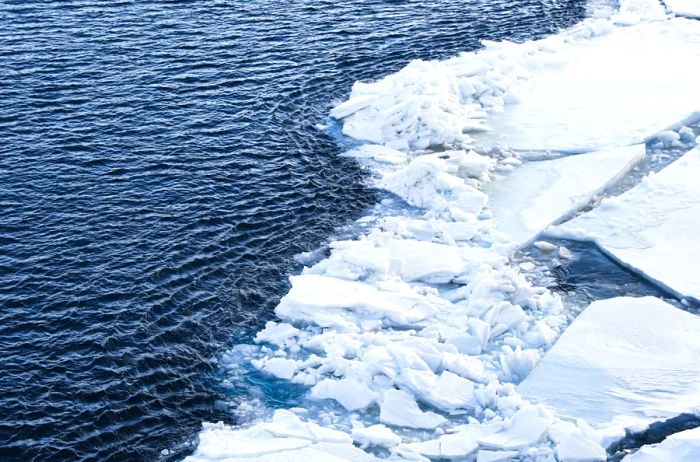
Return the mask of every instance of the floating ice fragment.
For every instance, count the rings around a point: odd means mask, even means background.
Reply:
[[[391,425],[402,427],[425,429],[433,429],[443,424],[446,420],[444,417],[432,412],[425,412],[421,411],[412,395],[402,390],[389,390],[384,393],[384,399],[381,405],[379,418],[381,422]]]
[[[559,462],[605,462],[608,458],[605,450],[601,445],[582,436],[573,434],[567,437],[562,441],[556,445],[556,451]]]
[[[257,333],[255,340],[256,343],[265,342],[271,343],[280,346],[284,346],[288,341],[290,339],[298,335],[300,330],[287,323],[279,323],[272,321],[268,321],[264,329]]]
[[[203,424],[203,430],[199,436],[199,444],[195,453],[185,459],[188,462],[207,462],[221,460],[229,462],[250,461],[273,462],[307,462],[311,460],[322,460],[332,462],[373,462],[379,460],[352,445],[352,439],[348,434],[335,430],[322,427],[315,423],[302,421],[299,417],[287,410],[279,410],[274,413],[272,421],[259,423],[246,429],[234,428],[221,423],[213,424]]]
[[[449,371],[443,371],[436,382],[433,389],[430,391],[429,400],[432,404],[441,409],[449,410],[471,408],[474,404],[474,383],[471,381]]]
[[[267,361],[262,369],[278,378],[289,380],[292,378],[297,369],[296,361],[290,359],[280,358],[272,358]]]
[[[700,318],[652,297],[636,298],[622,297],[594,302],[582,312],[517,389],[526,398],[539,400],[556,409],[560,415],[584,419],[599,429],[611,429],[618,433],[630,425],[642,426],[689,411],[700,403],[700,338],[697,334],[700,330]]]
[[[508,427],[500,432],[481,438],[479,442],[482,446],[489,448],[510,450],[513,449],[522,449],[532,446],[543,437],[553,420],[551,416],[539,406],[528,406],[518,410],[512,418]]]
[[[350,411],[360,410],[366,408],[375,402],[378,395],[365,384],[360,382],[354,378],[350,377],[338,380],[330,379],[325,379],[317,383],[310,391],[310,397],[318,399],[333,399],[340,403],[344,408]]]
[[[375,144],[366,144],[350,150],[342,154],[343,156],[361,159],[372,159],[376,161],[391,164],[400,164],[406,162],[407,158],[405,153],[387,146]]]
[[[354,331],[362,328],[362,321],[386,319],[397,325],[405,325],[417,322],[427,317],[438,309],[429,298],[420,296],[405,285],[394,285],[395,291],[381,291],[371,285],[360,282],[350,281],[314,274],[306,274],[291,277],[292,287],[287,295],[283,297],[275,312],[280,318],[291,321],[314,323],[322,327],[334,327],[345,330]]]
[[[397,275],[407,282],[449,283],[467,276],[473,271],[485,266],[500,267],[505,263],[505,258],[491,250],[479,247],[447,245],[433,242],[404,239],[378,238],[376,242],[369,239],[335,242],[331,244],[333,250],[330,257],[311,268],[308,272],[349,279],[364,279],[373,276],[380,278]]]
[[[440,157],[433,155],[424,155],[415,158],[407,166],[396,172],[388,175],[378,182],[378,186],[397,195],[413,206],[429,210],[455,220],[469,220],[476,214],[480,213],[486,203],[486,195],[474,187],[466,183],[464,179],[456,174],[450,173],[447,161]]]
[[[396,434],[383,424],[378,424],[367,427],[359,426],[354,427],[352,431],[352,436],[354,440],[361,444],[370,444],[387,447],[392,447],[401,443],[401,437]]]

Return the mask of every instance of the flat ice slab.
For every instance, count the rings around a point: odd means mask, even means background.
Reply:
[[[315,423],[302,421],[299,417],[287,410],[277,410],[270,422],[262,422],[245,429],[230,427],[220,422],[216,424],[204,424],[203,429],[199,436],[200,441],[195,453],[185,459],[186,462],[224,461],[228,462],[245,461],[268,462],[305,462],[314,461],[343,462],[374,462],[379,460],[351,444],[353,440],[348,434],[335,430],[322,427]]]
[[[694,429],[688,430],[671,435],[662,442],[658,444],[642,446],[636,453],[626,456],[622,462],[657,462],[661,461],[676,462],[695,462],[700,461],[700,427]]]
[[[503,177],[488,184],[485,189],[489,195],[493,221],[496,229],[510,236],[517,247],[521,247],[533,241],[539,233],[552,224],[573,214],[588,203],[598,194],[626,173],[645,156],[645,145],[632,146],[566,157],[553,160],[526,162]]]
[[[657,174],[651,174],[638,185],[619,196],[603,200],[599,207],[547,232],[558,237],[593,241],[619,261],[678,294],[700,300],[700,280],[697,269],[700,258],[700,248],[698,242],[700,232],[700,148],[695,148]]]
[[[530,375],[518,387],[523,397],[538,400],[556,409],[561,415],[573,418],[582,418],[598,428],[618,431],[630,426],[645,426],[653,422],[691,411],[700,404],[700,317],[678,309],[654,297],[635,298],[621,297],[591,303],[563,334]]]
[[[697,76],[700,69],[700,22],[681,18],[639,24],[633,27],[618,27],[591,40],[573,41],[561,46],[550,62],[544,61],[539,70],[534,70],[524,87],[518,90],[519,104],[508,105],[503,112],[489,114],[486,121],[492,131],[474,135],[480,145],[505,145],[514,149],[535,150],[585,151],[638,143],[670,126],[695,117],[700,109],[700,93],[697,89]]]
[[[674,14],[678,16],[682,16],[690,18],[700,18],[700,2],[697,0],[664,0],[666,5]]]

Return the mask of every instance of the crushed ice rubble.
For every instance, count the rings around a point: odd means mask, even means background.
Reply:
[[[654,298],[612,299],[593,303],[552,347],[572,321],[560,298],[545,288],[532,285],[510,257],[515,249],[531,241],[545,228],[571,216],[643,157],[643,140],[673,124],[690,121],[700,108],[696,77],[687,79],[688,62],[700,67],[700,22],[671,16],[654,0],[621,0],[619,10],[592,18],[555,36],[521,44],[488,42],[484,49],[441,62],[414,61],[399,72],[372,83],[356,83],[348,100],[332,110],[348,136],[370,142],[347,153],[370,166],[377,185],[421,212],[408,216],[379,207],[371,228],[358,239],[331,242],[329,256],[291,277],[292,287],[276,309],[277,318],[255,336],[256,347],[240,346],[223,355],[223,366],[238,367],[242,355],[264,374],[308,388],[306,408],[278,409],[271,417],[242,428],[205,422],[196,451],[187,461],[349,461],[449,459],[471,461],[606,461],[606,447],[632,429],[681,412],[700,412],[698,318]],[[635,92],[655,93],[661,85],[669,107],[634,105],[634,115],[612,123],[606,107],[587,108],[590,82],[603,83],[614,71],[613,90],[629,79]],[[697,431],[677,434],[658,446],[642,448],[628,460],[697,460],[700,438]],[[639,66],[608,68],[617,42],[625,54],[639,56],[639,48],[654,42],[661,43],[670,58],[645,63],[649,69],[663,61],[665,72],[638,79]],[[565,102],[547,101],[538,79],[548,82],[577,70],[576,57],[583,53],[593,79],[562,80],[559,85],[569,85]],[[509,144],[530,149],[593,153],[540,162],[527,176],[514,173],[531,167],[506,149],[491,149]],[[621,116],[633,95],[625,91],[606,95],[613,115]],[[700,213],[688,217],[678,233],[700,232]],[[700,201],[687,195],[668,214]],[[528,132],[513,130],[506,141],[497,130],[522,125]],[[663,285],[675,287],[672,272],[657,277]],[[681,254],[689,243],[665,236]],[[645,382],[654,377],[654,396],[645,397]],[[588,239],[587,227],[576,227],[575,238]],[[625,220],[648,219],[637,209]],[[618,405],[633,399],[641,408]],[[619,207],[639,207],[620,198]],[[556,120],[541,111],[555,111]],[[665,182],[659,189],[673,191]]]

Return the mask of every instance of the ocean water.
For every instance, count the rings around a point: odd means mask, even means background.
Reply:
[[[295,268],[293,255],[314,249],[342,225],[359,216],[377,197],[363,183],[363,173],[352,160],[340,158],[343,145],[320,129],[333,102],[346,96],[353,82],[395,72],[411,59],[438,59],[478,47],[481,39],[522,40],[546,35],[579,21],[585,13],[584,0],[354,1],[281,2],[247,1],[0,1],[0,415],[0,461],[90,460],[107,461],[155,460],[163,449],[194,439],[202,421],[233,420],[218,402],[226,397],[217,381],[215,359],[231,336],[242,336],[268,319]],[[166,458],[178,459],[187,454],[185,449]]]

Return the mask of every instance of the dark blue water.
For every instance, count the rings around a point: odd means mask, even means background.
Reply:
[[[231,335],[259,326],[285,291],[295,252],[312,249],[374,201],[374,193],[362,185],[362,174],[352,162],[338,157],[341,147],[314,126],[324,119],[333,101],[344,97],[355,80],[380,77],[415,58],[439,58],[477,47],[480,39],[524,39],[544,35],[582,19],[584,0],[368,1],[172,1],[57,2],[45,1],[0,1],[0,460],[154,460],[161,449],[195,437],[202,420],[232,420],[214,404],[222,397],[212,376],[216,355]]]

